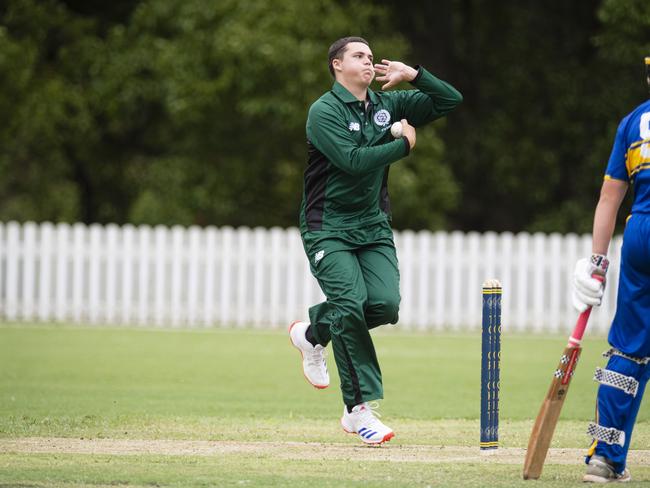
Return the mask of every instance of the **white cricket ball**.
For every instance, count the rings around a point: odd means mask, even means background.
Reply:
[[[401,121],[396,121],[398,122],[393,123],[390,130],[392,135],[395,139],[398,139],[402,137],[403,133],[403,127]]]

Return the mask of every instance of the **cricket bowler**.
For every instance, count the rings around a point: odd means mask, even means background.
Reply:
[[[345,432],[357,434],[365,444],[380,444],[394,437],[393,430],[381,422],[369,402],[383,398],[382,376],[370,331],[379,325],[397,322],[400,301],[398,264],[391,226],[390,202],[387,186],[390,165],[409,155],[416,145],[416,129],[445,115],[461,103],[463,97],[457,90],[421,67],[411,67],[399,61],[382,60],[376,64],[367,41],[359,37],[345,37],[334,42],[329,49],[329,70],[335,80],[333,86],[310,107],[306,125],[308,157],[300,215],[300,232],[310,268],[327,299],[309,309],[309,322],[296,321],[289,326],[290,341],[301,352],[304,377],[316,388],[327,388],[329,377],[323,352],[330,341],[339,374],[344,406],[341,423]],[[406,81],[412,84],[415,90],[373,92],[369,87],[376,74],[384,91]],[[397,121],[401,121],[401,131],[390,127]]]
[[[626,459],[635,422],[650,373],[650,99],[631,111],[619,124],[594,217],[592,249],[592,257],[579,260],[575,268],[573,294],[573,303],[579,311],[601,303],[605,283],[591,277],[594,272],[605,277],[609,263],[606,255],[615,226],[616,215],[629,186],[633,188],[633,205],[624,232],[616,313],[609,332],[608,340],[611,348],[604,356],[609,358],[605,369],[597,368],[595,378],[600,384],[597,395],[596,418],[589,426],[588,432],[594,440],[586,458],[588,466],[583,479],[587,482],[623,482],[632,479],[626,465]],[[650,89],[650,56],[645,59],[648,85]]]

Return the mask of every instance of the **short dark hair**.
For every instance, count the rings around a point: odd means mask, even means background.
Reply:
[[[345,37],[337,40],[330,46],[328,53],[328,64],[329,70],[332,76],[336,76],[335,75],[332,63],[334,59],[342,59],[346,50],[347,44],[354,42],[359,42],[369,46],[369,43],[364,39],[360,37]]]

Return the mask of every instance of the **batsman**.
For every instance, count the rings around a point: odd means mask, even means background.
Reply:
[[[587,482],[629,481],[631,477],[625,463],[635,422],[650,372],[650,101],[646,100],[625,117],[619,124],[594,217],[592,255],[576,263],[574,278],[573,301],[579,312],[601,303],[605,283],[591,277],[593,273],[606,276],[609,262],[606,255],[615,226],[616,216],[629,185],[634,193],[631,214],[628,218],[624,232],[616,313],[611,326],[608,339],[611,349],[604,354],[609,359],[605,369],[597,368],[594,379],[601,383],[598,390],[595,421],[589,425],[588,432],[594,440],[586,458],[588,466],[583,480]],[[650,56],[645,59],[647,82],[650,89]]]
[[[309,321],[291,323],[289,330],[291,342],[301,352],[304,377],[316,388],[326,388],[330,382],[323,352],[326,346],[331,343],[340,378],[344,407],[341,422],[344,431],[357,434],[365,444],[380,444],[394,437],[393,431],[381,422],[369,402],[383,398],[382,377],[370,330],[383,324],[397,323],[400,299],[398,262],[392,234],[389,196],[387,187],[389,167],[409,154],[416,146],[416,129],[441,117],[455,108],[463,99],[459,92],[421,67],[411,67],[401,62],[384,60],[376,64],[367,41],[359,37],[345,37],[334,42],[328,51],[329,70],[335,80],[333,86],[310,107],[306,125],[308,157],[300,215],[300,232],[310,268],[327,299],[309,309]],[[375,91],[369,88],[377,72],[385,90],[404,82],[410,82],[416,90]],[[402,136],[395,138],[390,129],[394,121],[402,121]]]

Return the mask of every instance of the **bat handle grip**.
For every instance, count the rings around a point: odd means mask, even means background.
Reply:
[[[580,345],[584,334],[592,308],[591,306],[584,311],[580,314],[577,320],[576,324],[567,344],[568,347],[575,347]],[[602,275],[594,273],[591,277],[597,280],[603,282],[605,278]]]

